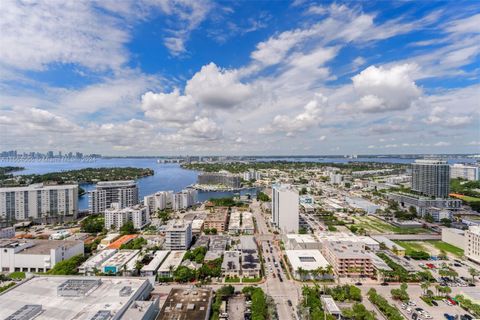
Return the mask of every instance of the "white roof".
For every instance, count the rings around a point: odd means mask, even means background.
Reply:
[[[286,236],[288,240],[294,240],[298,243],[317,243],[318,241],[315,237],[309,234],[287,234],[284,236]]]
[[[329,312],[331,314],[337,314],[341,313],[341,311],[337,305],[332,297],[328,295],[322,295],[321,298],[328,313]]]
[[[192,222],[192,229],[200,229],[204,223],[204,220],[202,219],[194,219]]]
[[[170,266],[174,266],[174,269],[178,267],[181,263],[186,251],[172,251],[164,261],[158,270],[158,272],[169,272],[170,270]]]
[[[106,249],[101,251],[94,256],[90,258],[86,261],[80,266],[80,269],[92,269],[95,267],[97,267],[117,252],[117,249]]]
[[[97,312],[101,310],[107,310],[114,314],[118,314],[138,296],[139,290],[143,291],[148,285],[148,280],[143,278],[102,277],[56,276],[52,277],[36,276],[3,293],[0,300],[0,319],[4,319],[11,315],[22,307],[27,304],[37,304],[42,306],[43,312],[34,318],[37,320],[64,320],[68,319],[85,320],[91,320]],[[79,279],[83,280],[96,279],[101,279],[101,284],[94,290],[90,291],[87,295],[80,298],[64,297],[57,295],[57,289],[59,285],[70,279]],[[126,296],[119,295],[119,291],[126,286],[131,287],[132,291]]]
[[[126,264],[131,260],[137,255],[138,255],[140,251],[138,250],[130,250],[122,249],[124,250],[120,250],[102,264],[102,268],[104,267],[113,266],[119,268]]]
[[[286,250],[286,253],[291,265],[292,265],[293,270],[297,270],[300,267],[305,270],[314,270],[320,267],[324,268],[330,265],[320,252],[319,250],[312,250]]]
[[[153,258],[150,262],[150,263],[142,267],[141,271],[146,272],[150,272],[148,271],[154,272],[158,269],[160,265],[164,260],[167,256],[170,251],[168,250],[159,250],[157,251],[156,251]]]

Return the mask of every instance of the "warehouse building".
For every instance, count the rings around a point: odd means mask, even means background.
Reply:
[[[23,282],[0,295],[0,319],[23,319],[48,320],[116,320],[121,319],[154,320],[158,313],[158,300],[147,301],[153,288],[148,280],[139,278],[103,277],[90,277],[60,276],[50,277],[36,276]],[[140,304],[142,305],[142,309],[135,308]],[[128,315],[136,314],[135,318]]]
[[[0,242],[0,266],[2,272],[12,272],[16,271],[31,272],[45,272],[51,269],[59,262],[70,258],[76,255],[83,255],[84,251],[84,245],[83,241],[73,240],[23,240],[11,239],[13,240],[2,239]]]

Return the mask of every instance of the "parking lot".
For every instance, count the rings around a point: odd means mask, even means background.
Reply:
[[[451,307],[442,301],[437,301],[438,306],[430,306],[419,298],[423,292],[419,285],[413,284],[409,284],[407,291],[412,301],[415,305],[413,306],[407,306],[411,309],[407,312],[407,308],[402,308],[402,302],[398,301],[392,299],[390,291],[395,288],[399,288],[399,285],[379,286],[368,286],[368,288],[373,287],[377,290],[378,293],[388,300],[390,304],[395,305],[407,319],[412,319],[413,314],[416,313],[419,320],[429,320],[434,319],[436,320],[445,319],[444,314],[446,313],[453,316],[458,315],[459,317],[467,313],[467,312],[457,305]],[[454,296],[461,293],[463,288],[452,288],[452,295]],[[369,291],[366,287],[364,291]],[[429,316],[425,316],[425,311],[426,313]],[[423,314],[419,314],[421,310]]]

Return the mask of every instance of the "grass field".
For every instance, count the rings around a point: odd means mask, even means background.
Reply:
[[[446,243],[442,241],[427,241],[428,243],[432,245],[439,250],[442,250],[448,253],[451,253],[459,257],[463,256],[464,254],[464,250],[450,244]]]
[[[420,242],[412,241],[396,241],[394,240],[395,243],[404,248],[405,248],[406,252],[406,254],[408,254],[412,251],[428,251]]]
[[[465,201],[468,202],[480,202],[480,198],[476,197],[474,197],[458,194],[452,194],[454,197]]]
[[[359,216],[354,218],[356,227],[360,227],[372,233],[385,233],[408,234],[429,233],[429,231],[425,229],[421,228],[402,228],[394,226],[379,219],[375,217],[369,216]]]

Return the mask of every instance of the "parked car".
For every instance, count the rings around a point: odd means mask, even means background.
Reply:
[[[431,302],[434,306],[438,306],[438,303],[434,300],[431,301]]]

